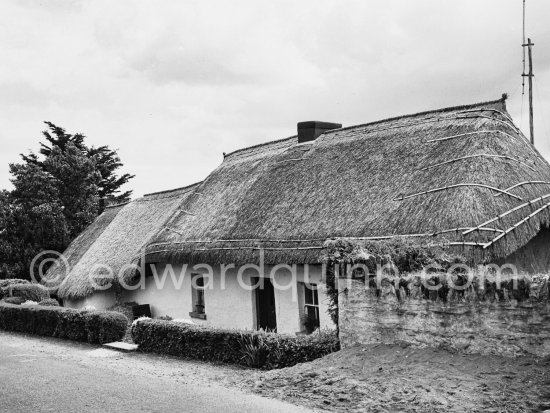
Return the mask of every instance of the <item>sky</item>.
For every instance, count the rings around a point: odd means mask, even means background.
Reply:
[[[296,122],[311,120],[335,122],[348,126],[426,110],[498,99],[505,92],[509,94],[508,109],[515,121],[528,134],[527,93],[522,97],[522,0],[268,0],[199,0],[127,1],[3,0],[0,4],[0,188],[11,189],[8,163],[19,162],[19,154],[37,150],[45,121],[51,121],[71,133],[82,132],[91,146],[107,145],[118,150],[126,171],[137,176],[124,188],[134,190],[134,196],[179,187],[203,180],[223,159],[222,153],[296,134]],[[549,160],[550,156],[550,0],[527,0],[527,33],[534,41],[535,146]]]

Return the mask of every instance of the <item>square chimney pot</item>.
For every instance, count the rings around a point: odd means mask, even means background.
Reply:
[[[317,121],[306,121],[304,122],[300,122],[297,124],[298,134],[298,143],[313,141],[319,137],[319,136],[327,131],[342,128],[342,124],[336,123]]]

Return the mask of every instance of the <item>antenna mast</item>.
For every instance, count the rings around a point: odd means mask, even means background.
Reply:
[[[523,0],[523,33],[522,44],[526,44],[525,25],[525,9],[526,7],[525,0]],[[521,73],[525,74],[525,68],[526,58],[525,47],[522,47],[523,53],[523,57],[522,61],[523,67],[523,72]],[[525,93],[525,77],[522,77],[522,95],[526,94]]]
[[[532,47],[534,44],[529,37],[526,44],[525,39],[525,0],[523,0],[523,45],[522,43],[523,51],[523,70],[522,77],[523,95],[524,93],[525,77],[528,77],[529,93],[529,110],[530,132],[530,141],[534,146],[534,135],[533,112],[533,79],[534,75],[533,72],[532,51]],[[529,71],[526,75],[525,70],[525,48],[527,47],[528,55]]]

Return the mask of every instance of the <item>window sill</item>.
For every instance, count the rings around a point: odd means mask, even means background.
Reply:
[[[206,314],[204,313],[193,312],[189,312],[189,317],[199,319],[206,320]]]

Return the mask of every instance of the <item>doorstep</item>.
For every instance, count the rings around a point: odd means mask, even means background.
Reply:
[[[137,350],[139,346],[135,344],[131,344],[123,342],[110,342],[112,343],[107,343],[102,345],[107,348],[124,352],[132,352]]]

